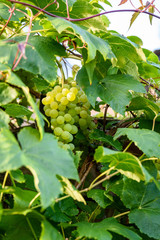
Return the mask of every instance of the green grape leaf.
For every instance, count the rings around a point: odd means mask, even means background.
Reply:
[[[28,128],[24,128],[18,135],[19,140],[22,147],[22,151],[20,148],[18,143],[9,130],[5,129],[1,130],[0,139],[0,150],[1,156],[3,160],[0,164],[0,172],[14,170],[22,166],[26,166],[33,174],[34,178],[35,186],[41,194],[42,205],[44,208],[49,206],[55,199],[61,193],[62,189],[61,185],[56,176],[60,175],[74,179],[78,179],[76,169],[72,159],[68,152],[58,147],[57,141],[52,134],[44,134],[44,138],[40,142],[38,131],[34,129]]]
[[[123,174],[129,178],[133,179],[139,182],[140,180],[144,180],[145,178],[142,167],[141,163],[138,158],[130,153],[124,152],[118,152],[99,146],[96,150],[94,157],[97,162],[110,162],[109,168],[110,167],[115,167],[113,168],[117,170],[122,174]]]
[[[112,239],[112,234],[111,236],[110,232],[113,232],[123,236],[129,239],[130,240],[141,240],[142,238],[136,234],[136,233],[124,226],[117,222],[117,220],[112,218],[108,218],[98,223],[80,222],[73,225],[75,225],[79,228],[77,228],[80,238],[84,236],[89,238],[93,238],[99,240],[104,240],[104,239],[108,240]]]
[[[18,93],[17,92],[13,87],[11,87],[6,83],[0,82],[0,106],[5,105],[11,102],[16,98]]]
[[[44,132],[43,125],[44,127],[44,122],[42,116],[42,115],[39,110],[29,91],[29,88],[25,86],[25,85],[17,75],[10,71],[9,70],[9,75],[7,79],[7,82],[11,83],[13,85],[17,86],[22,89],[25,95],[28,102],[32,108],[34,112],[37,123],[39,130],[41,138],[42,140]]]
[[[152,119],[159,113],[160,109],[157,104],[156,104],[148,99],[147,99],[143,97],[139,96],[134,98],[133,98],[128,108],[127,107],[127,111],[144,110],[145,114],[146,114],[147,118]]]
[[[87,62],[92,61],[96,56],[96,52],[98,51],[103,55],[104,59],[111,59],[111,60],[115,59],[115,56],[112,51],[110,46],[109,46],[108,42],[103,40],[92,34],[88,32],[79,26],[78,26],[75,24],[70,22],[63,19],[58,18],[54,18],[48,17],[48,18],[54,27],[55,27],[58,32],[58,33],[62,33],[65,29],[66,31],[64,32],[68,32],[67,31],[66,29],[71,28],[79,37],[85,43],[87,43],[88,47],[88,55],[86,63]]]
[[[28,240],[33,240],[33,233],[30,227],[30,224],[34,230],[34,232],[37,237],[38,240],[41,232],[40,220],[39,220],[37,215],[32,212],[32,214],[27,214],[27,216],[25,212],[20,213],[22,212],[19,211],[19,213],[13,213],[14,215],[3,215],[0,224],[0,233],[4,234],[4,237],[1,239],[14,240],[12,239],[21,240],[23,239]],[[12,214],[11,211],[10,214]]]
[[[10,11],[9,13],[10,6],[8,6],[10,3],[7,1],[6,0],[7,6],[6,4],[0,3],[0,17],[4,18],[2,19],[8,20],[8,19],[10,15]],[[19,21],[20,18],[24,17],[24,14],[21,12],[17,11],[16,10],[14,15],[13,13],[10,21]]]
[[[27,118],[29,119],[32,114],[32,112],[27,108],[21,105],[17,104],[7,104],[5,107],[5,112],[11,116],[14,117],[21,118],[25,116],[29,117]]]
[[[135,145],[139,147],[147,156],[151,157],[155,156],[154,157],[160,158],[160,134],[150,130],[146,129],[135,129],[119,128],[116,133],[114,137],[116,139],[121,136],[123,135],[127,135],[128,138],[132,141],[134,141]]]
[[[56,55],[60,56],[64,56],[66,55],[64,47],[52,39],[50,38],[39,36],[31,36],[25,49],[25,54],[26,58],[23,57],[20,61],[16,68],[16,70],[23,69],[32,73],[41,75],[41,76],[49,82],[54,82],[56,78],[57,74]],[[8,41],[1,41],[0,44],[0,61],[7,64],[11,67],[12,67],[18,48],[23,47],[24,41],[25,43],[25,38],[23,37],[17,37]]]
[[[0,110],[0,129],[4,127],[8,128],[9,127],[8,124],[10,122],[10,118],[8,114],[1,109]]]
[[[108,135],[107,135],[102,131],[98,129],[96,129],[92,131],[89,135],[90,139],[95,140],[97,140],[105,143],[108,144],[113,147],[117,149],[118,150],[122,150],[122,146],[120,142],[117,140],[118,141],[114,141],[112,136]]]
[[[13,179],[19,183],[24,183],[25,181],[25,177],[23,173],[20,169],[16,169],[18,170],[13,170],[10,172]]]
[[[90,198],[91,198],[96,201],[99,206],[103,208],[105,208],[111,204],[112,202],[107,196],[105,191],[100,189],[94,189],[90,190],[87,194],[87,197]]]
[[[58,232],[56,228],[51,225],[48,221],[44,220],[41,224],[42,230],[40,238],[40,240],[48,240],[52,239],[57,240],[63,240],[63,239],[62,235]]]
[[[138,183],[130,179],[124,179],[124,182],[122,191],[121,195],[121,199],[126,207],[131,209],[130,213],[129,214],[129,222],[131,223],[135,223],[140,230],[142,232],[153,238],[158,239],[160,238],[160,211],[159,207],[160,203],[160,192],[156,185],[153,182],[151,183],[146,184],[142,182]]]

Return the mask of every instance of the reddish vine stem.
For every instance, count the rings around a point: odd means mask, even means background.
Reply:
[[[120,10],[116,10],[106,11],[102,13],[100,13],[93,15],[90,16],[85,18],[75,19],[70,18],[69,20],[72,22],[75,22],[87,20],[103,15],[112,13],[129,12],[139,12],[139,10],[135,9],[118,9]],[[23,2],[21,2],[14,0],[6,0],[13,3],[15,3],[20,4],[26,6],[36,9],[52,17],[60,18],[63,19],[68,20],[68,18],[59,16],[56,15],[51,13],[44,10],[39,7],[35,6],[34,5]],[[160,16],[154,14],[146,11],[143,11],[142,13],[153,16],[154,17],[160,19]]]
[[[9,12],[10,10],[10,15],[6,23],[2,29],[0,35],[1,36],[8,24],[14,12],[15,8],[15,5],[13,8],[10,8]]]
[[[37,13],[35,15],[33,18],[33,20],[43,12],[42,10],[44,10],[50,6],[56,3],[57,1],[58,0],[53,0],[55,1],[51,3],[46,5],[44,8]]]
[[[141,77],[139,78],[146,84],[152,87],[158,91],[160,92],[160,89],[152,84],[150,83],[146,80]]]

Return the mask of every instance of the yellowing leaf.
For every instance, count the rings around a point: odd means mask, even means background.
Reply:
[[[119,6],[127,2],[129,0],[121,0],[121,1],[119,5]]]

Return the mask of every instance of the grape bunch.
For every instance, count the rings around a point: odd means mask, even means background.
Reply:
[[[78,133],[78,129],[82,130],[84,134],[87,134],[88,130],[95,128],[95,124],[90,114],[90,104],[85,94],[76,83],[73,79],[69,78],[67,84],[63,84],[63,89],[60,85],[56,85],[53,90],[47,93],[46,97],[41,100],[44,106],[45,115],[51,118],[51,127],[54,131],[54,135],[58,138],[59,145],[65,149],[74,150],[74,146],[72,142],[73,140],[73,136]]]

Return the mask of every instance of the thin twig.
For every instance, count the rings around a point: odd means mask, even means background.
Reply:
[[[90,171],[93,166],[93,162],[90,162],[89,167],[88,165],[87,171],[86,171],[81,179],[80,183],[75,187],[78,189],[79,189],[79,188],[85,180],[88,175]]]
[[[139,78],[148,85],[152,87],[158,91],[160,91],[160,89],[157,87],[150,83],[146,80],[141,77]]]
[[[78,19],[74,19],[70,18],[71,23],[72,22],[75,22],[87,20],[103,15],[112,13],[129,12],[139,12],[139,10],[135,9],[118,9],[120,10],[115,10],[107,11],[93,15],[92,15],[88,17]],[[21,2],[14,0],[6,0],[13,3],[15,3],[20,4],[25,6],[29,6],[30,7],[38,10],[43,12],[48,15],[52,17],[60,18],[63,19],[68,20],[68,18],[59,16],[56,15],[46,11],[38,7],[31,4],[25,3],[26,2]],[[142,12],[142,13],[153,16],[154,17],[160,19],[160,16],[154,14],[146,11]]]
[[[41,10],[37,13],[34,15],[33,20],[40,15],[43,11],[42,10],[46,10],[45,9],[53,4],[54,4],[58,1],[56,0],[54,0],[54,2],[48,4]]]
[[[10,15],[6,23],[2,29],[0,35],[1,36],[8,24],[15,10],[15,5],[14,7],[9,9]]]
[[[70,20],[69,9],[68,4],[68,0],[66,0],[66,4],[67,12],[68,20]]]
[[[109,106],[110,105],[106,104],[104,113],[103,126],[103,132],[105,132],[106,124],[106,119],[107,111],[109,107]]]

